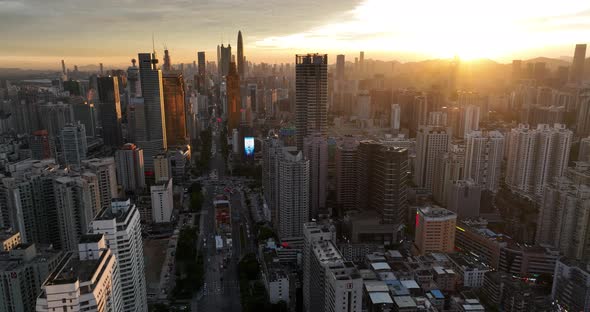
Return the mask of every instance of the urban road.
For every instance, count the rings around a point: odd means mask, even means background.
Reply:
[[[220,141],[219,132],[214,130],[213,133],[212,154],[210,165],[211,173],[216,173],[216,176],[210,177],[202,183],[205,190],[205,195],[200,220],[200,228],[198,248],[203,256],[205,273],[204,284],[201,290],[195,294],[191,303],[191,311],[241,311],[239,284],[239,278],[237,267],[240,258],[250,252],[255,252],[255,246],[253,239],[249,239],[247,234],[243,233],[247,246],[240,246],[240,231],[246,231],[246,227],[250,229],[248,213],[243,205],[242,193],[238,190],[239,184],[226,176],[226,163],[223,157],[219,152]],[[213,203],[213,198],[219,194],[230,195],[232,224],[232,250],[217,251],[215,243],[215,218]],[[232,189],[232,194],[225,192],[226,188]],[[227,257],[228,261],[221,267]]]

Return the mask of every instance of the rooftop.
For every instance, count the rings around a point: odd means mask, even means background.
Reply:
[[[395,296],[394,299],[395,303],[398,308],[410,308],[417,307],[416,303],[415,302],[411,296]]]

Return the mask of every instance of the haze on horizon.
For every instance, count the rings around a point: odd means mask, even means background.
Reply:
[[[99,1],[81,0],[0,0],[0,36],[4,39],[0,52],[0,67],[39,68],[58,68],[60,59],[65,59],[67,63],[80,65],[104,63],[106,67],[126,65],[139,52],[152,51],[152,31],[156,39],[156,50],[161,51],[165,45],[170,49],[174,63],[191,62],[196,59],[196,51],[206,51],[208,60],[215,60],[217,43],[229,43],[235,48],[238,29],[243,31],[247,59],[256,62],[292,62],[294,53],[315,52],[349,55],[348,62],[363,49],[367,58],[407,61],[435,58],[448,58],[457,55],[463,59],[487,58],[502,62],[517,58],[572,56],[574,45],[590,39],[590,2],[575,0],[552,1],[510,0],[484,1],[454,0],[447,1],[425,0],[408,1],[386,0],[306,0],[292,1],[270,0],[103,0]]]

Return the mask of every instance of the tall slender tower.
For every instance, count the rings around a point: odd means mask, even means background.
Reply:
[[[296,136],[297,148],[303,150],[303,141],[305,136],[315,133],[327,134],[327,54],[308,54],[306,55],[296,55]]]
[[[142,126],[144,127],[143,131],[137,131],[136,144],[144,150],[144,155],[145,171],[153,171],[153,157],[167,148],[166,128],[163,91],[162,73],[156,66],[158,62],[154,53],[141,53],[138,55],[139,63],[141,88],[143,99],[143,117],[145,122]]]
[[[170,57],[167,50],[165,50],[164,65],[164,69],[162,75],[163,92],[165,113],[166,135],[168,146],[178,146],[187,144],[186,117],[185,107],[184,100],[185,102],[184,82],[183,75],[181,70],[171,70]]]
[[[583,80],[584,68],[585,57],[587,45],[585,44],[577,44],[575,48],[574,58],[573,61],[570,72],[569,82],[578,84]]]
[[[229,71],[226,77],[227,94],[228,124],[229,129],[230,133],[234,129],[238,129],[241,121],[241,108],[240,85],[240,78],[237,72],[236,65],[235,63],[230,63]]]
[[[121,121],[122,119],[120,97],[119,90],[118,77],[108,76],[106,77],[98,77],[98,92],[100,103],[100,109],[99,109],[102,128],[102,135],[105,145],[110,146],[117,149],[122,143]]]
[[[237,61],[238,73],[240,76],[240,78],[244,78],[245,70],[244,65],[244,61],[243,40],[241,31],[238,32],[237,47]]]
[[[345,62],[345,55],[337,55],[336,72],[336,80],[340,80],[338,81],[344,80]]]

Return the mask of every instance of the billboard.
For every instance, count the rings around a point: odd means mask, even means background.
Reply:
[[[248,158],[249,157],[254,155],[255,144],[254,141],[254,137],[244,137],[244,146],[245,154]]]

